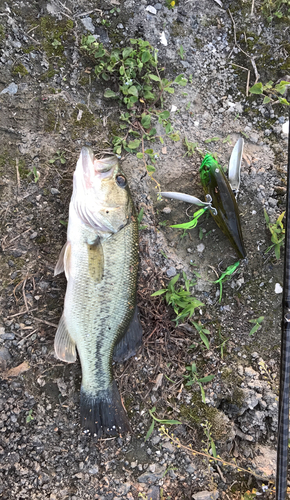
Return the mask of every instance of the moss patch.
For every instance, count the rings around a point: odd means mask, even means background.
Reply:
[[[20,64],[15,65],[12,70],[12,75],[17,75],[24,76],[29,74],[28,70],[27,70],[23,64],[19,63]]]
[[[229,420],[224,413],[213,407],[211,407],[203,403],[200,394],[197,392],[193,394],[191,401],[191,405],[181,405],[180,410],[181,416],[195,426],[201,427],[199,426],[206,421],[207,421],[212,425],[211,432],[214,440],[222,441],[226,441],[230,435],[231,425]]]

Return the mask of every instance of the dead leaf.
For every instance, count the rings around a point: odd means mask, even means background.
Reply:
[[[162,152],[163,154],[167,154],[167,147],[165,146],[166,147],[162,147]]]
[[[155,386],[153,387],[153,391],[157,391],[159,387],[160,387],[162,383],[163,375],[161,372],[157,377],[155,382]]]
[[[22,363],[16,367],[12,368],[3,374],[3,378],[8,378],[17,377],[30,369],[30,365],[26,362],[24,362]]]

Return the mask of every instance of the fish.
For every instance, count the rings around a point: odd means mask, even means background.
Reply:
[[[121,169],[116,156],[97,160],[91,148],[83,147],[80,154],[73,177],[73,190],[69,208],[69,219],[67,233],[67,241],[61,251],[55,270],[55,276],[64,271],[67,281],[63,312],[57,330],[54,343],[55,353],[57,358],[68,363],[75,363],[78,352],[82,370],[82,379],[80,395],[81,424],[85,431],[97,437],[104,435],[114,436],[131,430],[112,371],[112,360],[122,362],[136,353],[142,342],[142,330],[136,305],[137,278],[139,257],[138,244],[138,221],[126,177]]]
[[[207,154],[204,158],[200,168],[200,175],[201,181],[205,194],[209,194],[212,199],[212,205],[216,210],[216,214],[213,210],[211,213],[217,224],[228,238],[239,257],[242,259],[246,258],[246,252],[243,239],[238,208],[234,194],[228,181],[222,169],[217,162],[211,155]]]

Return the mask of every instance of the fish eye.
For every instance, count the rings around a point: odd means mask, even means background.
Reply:
[[[119,187],[124,188],[126,187],[127,183],[127,182],[126,178],[122,175],[118,175],[117,177],[116,175],[116,181]]]

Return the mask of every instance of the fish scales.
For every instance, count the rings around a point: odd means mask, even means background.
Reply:
[[[104,255],[104,275],[100,283],[96,283],[90,276],[88,252],[85,243],[79,248],[74,257],[78,266],[78,273],[74,282],[68,283],[68,300],[65,304],[65,312],[67,326],[71,336],[77,345],[82,366],[83,388],[87,391],[93,393],[97,390],[107,388],[112,379],[111,366],[113,346],[126,330],[134,313],[138,263],[138,240],[137,223],[131,222],[120,231],[107,239],[102,244]]]
[[[138,317],[136,305],[136,294],[138,263],[138,223],[126,178],[121,170],[115,157],[96,160],[91,148],[83,148],[74,175],[74,186],[70,204],[67,242],[61,252],[55,271],[55,276],[64,270],[67,280],[67,287],[63,314],[59,324],[55,339],[55,351],[58,358],[69,363],[75,361],[77,348],[82,368],[82,379],[80,405],[82,426],[98,437],[103,434],[115,435],[119,432],[128,431],[130,427],[112,372],[112,358],[117,361],[124,361],[134,354],[141,344],[142,330]]]

